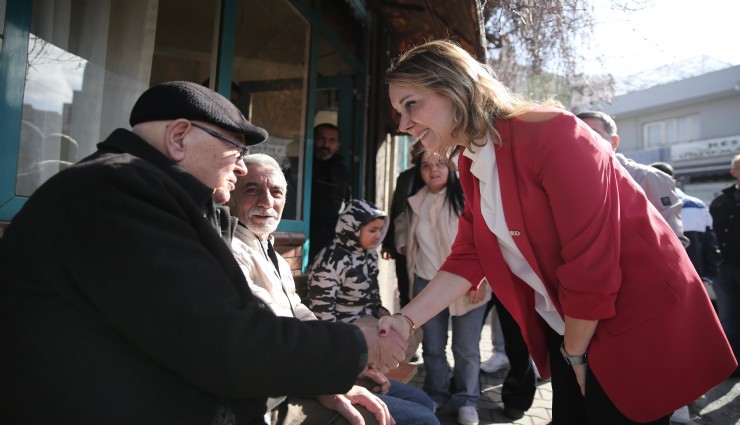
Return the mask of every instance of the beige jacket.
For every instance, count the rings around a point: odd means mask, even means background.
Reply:
[[[232,243],[232,251],[247,281],[252,292],[268,305],[276,315],[290,317],[294,316],[300,320],[316,320],[315,315],[301,301],[296,291],[291,269],[289,265],[280,255],[276,254],[279,270],[278,274],[271,260],[267,258],[258,238],[244,226],[238,224]],[[271,245],[274,237],[270,236],[269,240]]]
[[[411,211],[407,209],[394,220],[396,250],[407,257],[407,269],[411,287],[409,293],[413,294],[414,271],[419,247],[415,235],[420,216],[420,208],[429,192],[428,187],[424,186],[414,195],[409,197],[407,201]],[[439,196],[435,202],[431,211],[431,220],[434,228],[438,230],[435,234],[438,248],[435,260],[440,267],[451,252],[451,248],[457,234],[459,218],[448,204],[444,196]],[[485,284],[486,294],[482,302],[473,304],[469,303],[467,294],[461,297],[448,307],[451,316],[461,316],[491,300],[491,291],[490,286]]]

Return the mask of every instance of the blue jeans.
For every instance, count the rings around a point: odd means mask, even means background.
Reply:
[[[452,407],[456,409],[465,406],[476,406],[480,393],[480,353],[479,344],[485,310],[485,304],[461,316],[453,316],[451,320],[452,324],[452,348],[454,360],[454,386],[450,394],[449,367],[446,356],[446,348],[448,336],[449,310],[445,309],[422,326],[424,333],[422,344],[424,365],[426,372],[425,380],[423,388],[432,399],[440,405],[444,404],[449,400]],[[415,276],[414,285],[414,295],[419,294],[428,284],[428,280]]]
[[[736,357],[740,356],[740,265],[725,262],[721,264],[718,276],[713,280],[713,286],[717,294],[717,301],[720,321],[734,353]],[[736,376],[740,372],[740,368],[735,373]]]
[[[433,411],[433,404],[431,399],[422,391],[416,387],[399,382],[390,380],[390,386],[387,395],[379,395],[379,397],[388,407],[391,414],[397,425],[439,425],[439,421]]]

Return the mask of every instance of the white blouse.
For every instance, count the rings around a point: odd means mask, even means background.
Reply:
[[[513,239],[505,220],[494,146],[489,137],[483,147],[476,147],[474,153],[469,149],[464,150],[464,155],[472,161],[470,172],[480,181],[481,209],[482,215],[488,227],[496,236],[505,261],[512,272],[535,291],[535,308],[538,313],[554,331],[561,335],[564,335],[565,325],[563,320],[557,311],[543,283],[526,260],[516,245]]]

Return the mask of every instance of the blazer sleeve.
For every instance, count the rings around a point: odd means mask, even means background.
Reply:
[[[555,270],[558,282],[557,289],[558,297],[563,313],[571,317],[586,320],[599,320],[614,316],[616,297],[621,285],[620,253],[621,247],[619,189],[621,179],[630,178],[617,170],[618,164],[610,148],[584,124],[569,114],[559,113],[542,124],[521,124],[526,130],[512,132],[512,143],[524,145],[519,155],[528,155],[532,160],[527,162],[529,168],[522,169],[531,184],[539,187],[546,193],[561,257]],[[551,261],[546,258],[537,261]]]

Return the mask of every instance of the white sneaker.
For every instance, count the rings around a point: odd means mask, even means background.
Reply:
[[[435,412],[436,413],[440,406],[440,404],[435,401],[433,401],[433,412]]]
[[[686,424],[691,421],[690,414],[688,406],[685,406],[678,409],[673,413],[671,417],[671,421],[682,424]]]
[[[505,353],[495,352],[489,359],[485,361],[480,364],[480,368],[483,372],[488,373],[493,373],[504,368],[509,367],[509,360]]]
[[[458,409],[458,416],[457,420],[459,424],[464,425],[479,425],[479,420],[478,413],[475,406],[464,406]]]

